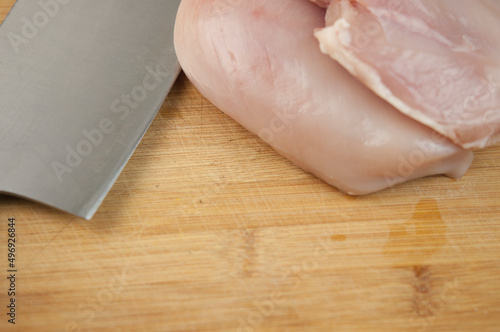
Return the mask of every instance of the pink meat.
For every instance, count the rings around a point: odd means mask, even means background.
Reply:
[[[371,89],[402,112],[439,132],[467,149],[484,148],[500,140],[500,44],[500,3],[496,0],[442,0],[438,1],[412,0],[399,1],[391,0],[332,0],[327,13],[327,27],[316,32],[322,51],[336,60]]]
[[[329,0],[309,0],[311,1],[319,6],[323,8],[327,8],[331,1]]]
[[[378,97],[329,57],[321,53],[313,33],[314,29],[324,26],[325,10],[305,0],[182,0],[175,29],[175,45],[179,60],[186,74],[201,92],[219,108],[297,164],[345,192],[352,194],[368,194],[416,178],[438,174],[444,174],[457,178],[464,174],[472,160],[472,153],[459,147],[429,128],[406,116]]]

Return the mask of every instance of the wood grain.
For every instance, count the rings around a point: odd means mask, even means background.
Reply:
[[[4,276],[0,285],[0,331],[16,328],[23,331],[417,331],[499,331],[500,322],[500,146],[477,152],[475,162],[465,177],[457,181],[442,177],[421,179],[366,197],[346,196],[291,164],[204,99],[185,77],[181,76],[144,139],[93,220],[88,222],[24,200],[0,195],[0,266],[3,276],[7,268],[7,217],[16,217],[18,242],[17,325],[7,324],[6,312],[8,283]],[[15,0],[0,0],[0,21],[5,17]]]

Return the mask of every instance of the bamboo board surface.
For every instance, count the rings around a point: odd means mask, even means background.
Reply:
[[[88,222],[31,202],[0,195],[0,308],[0,330],[45,331],[500,331],[500,146],[478,152],[473,165],[464,178],[457,181],[442,177],[423,178],[367,197],[349,197],[296,167],[217,109],[201,96],[185,76],[181,75],[149,131],[92,221]],[[7,271],[7,220],[15,216],[17,240],[16,325],[7,323],[8,288]],[[0,0],[0,22],[6,15],[15,0]]]

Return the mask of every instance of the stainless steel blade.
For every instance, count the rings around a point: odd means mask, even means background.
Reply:
[[[68,212],[87,219],[92,217],[135,149],[158,111],[180,71],[173,45],[174,22],[180,0],[18,0],[11,12],[0,28],[0,192],[27,198]]]

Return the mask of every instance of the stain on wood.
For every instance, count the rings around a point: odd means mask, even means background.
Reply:
[[[199,94],[185,76],[181,75],[148,132],[92,221],[87,222],[43,206],[17,198],[0,197],[0,269],[5,272],[7,261],[6,219],[15,216],[17,224],[19,279],[18,329],[24,331],[288,331],[292,332],[307,331],[498,331],[500,318],[500,146],[477,152],[473,166],[461,180],[453,180],[440,176],[421,179],[364,197],[347,196],[295,166],[221,112]],[[5,17],[15,0],[0,0],[0,20]],[[0,282],[0,305],[7,305],[7,278]],[[5,317],[0,320],[0,331],[9,330]]]

